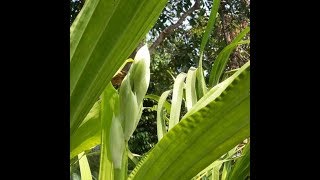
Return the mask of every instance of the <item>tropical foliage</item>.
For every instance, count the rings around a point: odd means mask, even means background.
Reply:
[[[207,43],[214,27],[220,4],[219,0],[213,2],[208,21],[200,46],[197,66],[188,68],[187,72],[182,72],[175,77],[173,85],[164,91],[161,96],[146,94],[150,81],[150,60],[150,53],[146,44],[139,49],[134,58],[130,69],[121,84],[119,90],[114,88],[111,81],[121,70],[125,65],[127,59],[153,26],[166,5],[167,1],[142,0],[132,1],[116,0],[112,1],[104,0],[87,0],[82,9],[70,28],[70,172],[76,172],[78,165],[81,179],[106,179],[110,180],[139,179],[197,179],[201,178],[222,179],[249,179],[250,151],[249,141],[250,132],[250,62],[247,62],[236,70],[226,74],[225,69],[234,50],[240,45],[250,43],[245,38],[250,30],[248,27],[238,34],[228,45],[224,47],[216,57],[207,77],[204,72],[203,61]],[[147,99],[153,99],[159,103],[152,110],[156,111],[157,117],[157,144],[147,153],[142,156],[132,153],[129,148],[129,142],[138,124],[145,106],[143,102]],[[87,160],[96,145],[100,145],[100,150],[99,172],[94,175]],[[76,173],[72,173],[73,179],[78,178]]]

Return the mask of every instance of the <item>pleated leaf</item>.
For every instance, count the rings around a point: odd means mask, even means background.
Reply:
[[[167,2],[167,0],[137,0],[133,1],[117,0],[87,0],[82,10],[72,26],[70,30],[70,109],[70,134],[74,133],[109,82],[119,68],[133,51],[138,44],[153,26]]]
[[[249,65],[246,68],[240,69],[241,73],[229,84],[221,94],[206,105],[188,116],[184,116],[180,122],[169,131],[151,151],[146,158],[140,161],[129,177],[129,179],[139,180],[146,179],[159,179],[174,180],[178,179],[182,180],[186,179],[190,179],[211,163],[226,153],[249,136],[250,130],[250,96],[249,92],[250,84],[250,74]],[[194,107],[198,105],[199,101]],[[205,95],[203,98],[207,98]]]

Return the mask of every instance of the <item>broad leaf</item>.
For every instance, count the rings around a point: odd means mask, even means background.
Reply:
[[[140,161],[129,177],[129,179],[141,180],[144,179],[167,179],[171,180],[178,179],[190,179],[203,169],[241,142],[249,136],[250,125],[249,121],[250,115],[250,96],[249,92],[250,84],[250,73],[249,66],[240,69],[241,73],[230,83],[220,95],[203,107],[187,116],[184,116],[180,122],[169,131],[151,151],[146,158]],[[198,103],[192,108],[197,108]]]
[[[137,0],[133,1],[115,0],[87,0],[86,4],[74,23],[71,28],[70,41],[71,50],[70,59],[70,134],[72,135],[80,125],[83,120],[106,86],[119,68],[146,34],[152,27],[158,18],[168,0]]]

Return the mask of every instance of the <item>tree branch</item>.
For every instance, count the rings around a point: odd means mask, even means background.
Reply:
[[[188,16],[193,12],[198,9],[200,8],[200,0],[196,0],[193,6],[189,9],[183,14],[181,16],[177,22],[176,23],[169,26],[163,30],[155,41],[151,46],[149,49],[150,53],[154,53],[153,52],[157,46],[161,44],[165,38],[169,36],[173,31],[181,25],[186,18]]]

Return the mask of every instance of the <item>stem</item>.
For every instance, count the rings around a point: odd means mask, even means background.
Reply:
[[[123,151],[122,162],[121,169],[116,169],[115,167],[114,172],[114,180],[125,180],[127,179],[128,159],[128,142],[124,143],[126,144],[125,147],[126,145],[124,152]]]

